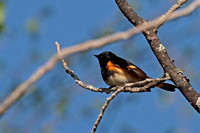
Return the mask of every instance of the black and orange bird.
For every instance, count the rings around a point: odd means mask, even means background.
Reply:
[[[113,53],[109,51],[104,51],[106,52],[103,52],[98,55],[93,55],[97,57],[100,65],[102,77],[106,84],[110,86],[111,87],[123,85],[126,83],[132,83],[144,80],[151,77],[149,77],[147,76],[145,72],[144,72],[138,67],[132,63],[122,58],[117,56]],[[168,91],[175,91],[175,86],[171,84],[165,83],[161,83],[161,84],[156,87],[158,87]]]

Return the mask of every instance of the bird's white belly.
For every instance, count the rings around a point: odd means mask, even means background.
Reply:
[[[121,74],[120,72],[120,74],[116,73],[114,75],[107,77],[109,78],[105,81],[107,85],[108,84],[110,86],[114,86],[125,85],[123,84],[127,83],[135,82],[140,81],[136,78],[135,78],[129,74],[124,74],[126,73]]]

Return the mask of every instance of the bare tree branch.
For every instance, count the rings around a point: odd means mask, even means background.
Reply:
[[[192,87],[188,80],[179,69],[177,69],[168,55],[167,52],[166,48],[162,45],[157,35],[157,28],[155,28],[156,26],[143,31],[143,33],[147,40],[152,50],[157,58],[163,69],[166,73],[168,73],[171,78],[172,82],[178,87],[180,91],[185,97],[188,101],[194,108],[199,114],[200,112],[200,96]],[[135,11],[133,11],[126,1],[127,0],[116,0],[116,2],[118,6],[122,12],[133,25],[138,26],[138,23],[142,23],[146,21],[135,13]],[[166,17],[165,21],[169,16],[171,14],[177,9],[184,3],[188,0],[178,0],[174,6],[171,6],[174,8],[170,8],[167,13],[162,17]],[[199,5],[199,0],[191,4],[192,6],[188,7],[190,8],[185,8],[188,12],[193,10],[195,6],[194,3],[197,5]],[[186,14],[186,12],[181,12],[184,14]],[[173,19],[173,17],[172,17],[169,19]],[[157,26],[159,27],[160,25],[158,24]],[[176,17],[178,16],[180,15],[176,15]]]
[[[94,40],[89,41],[66,48],[62,50],[61,51],[61,55],[62,57],[70,55],[76,53],[86,51],[88,50],[102,47],[110,43],[112,43],[120,40],[127,39],[134,36],[136,34],[140,32],[155,26],[164,22],[162,21],[160,21],[159,18],[157,18],[144,25],[142,23],[141,25],[137,24],[138,26],[134,29],[130,29],[126,31],[122,32],[120,32],[104,37]],[[25,94],[28,88],[41,78],[43,75],[53,68],[56,63],[59,59],[57,54],[55,54],[43,65],[36,70],[28,79],[21,84],[8,96],[5,99],[1,104],[0,107],[0,116],[13,104]],[[194,11],[200,4],[199,5],[199,0],[194,1],[196,2],[191,3],[192,6],[188,6],[188,9],[186,6],[186,8],[179,11],[177,11],[183,14],[179,15],[177,14],[179,13],[174,13],[175,15],[172,14],[172,17],[169,19],[172,20],[188,14]]]
[[[192,3],[183,9],[175,12],[170,16],[168,20],[180,18],[181,16],[185,16],[188,15],[198,8],[199,5],[200,7],[200,0],[194,0]]]
[[[119,88],[121,89],[116,90],[111,96],[107,98],[105,104],[103,105],[101,110],[95,123],[91,132],[91,133],[95,133],[98,126],[99,125],[102,118],[106,109],[108,106],[111,100],[117,96],[117,94],[124,88]]]
[[[166,22],[166,21],[169,17],[170,16],[171,16],[173,12],[177,10],[177,9],[181,7],[180,6],[186,2],[188,0],[177,0],[177,2],[163,15],[159,17],[158,18],[151,21],[146,24],[147,22],[148,21],[144,19],[137,14],[130,6],[127,2],[126,0],[115,0],[118,6],[121,11],[132,24],[136,26],[137,29],[140,29],[140,31],[145,31],[146,29],[146,33],[148,29],[153,27],[157,27],[157,28],[159,27]],[[144,26],[144,23],[146,28],[141,30],[141,29],[139,28]]]
[[[162,25],[163,25],[165,21],[169,18],[169,16],[173,13],[179,8],[182,7],[180,6],[187,2],[187,0],[177,0],[177,2],[163,15],[161,15],[163,16],[159,18],[164,21],[163,22],[163,23],[158,24],[156,27],[157,29]]]

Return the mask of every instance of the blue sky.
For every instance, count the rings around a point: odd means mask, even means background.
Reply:
[[[106,33],[112,33],[125,30],[133,27],[121,13],[113,0],[80,0],[76,1],[72,0],[42,0],[9,0],[5,2],[5,13],[4,30],[1,34],[0,43],[0,99],[1,101],[18,85],[31,75],[37,68],[43,64],[56,52],[56,48],[53,42],[57,41],[64,47],[70,46],[91,39],[97,38]],[[8,132],[33,133],[37,132],[58,133],[74,133],[79,132],[86,133],[90,132],[104,102],[109,95],[100,93],[91,92],[80,87],[74,83],[70,76],[66,74],[60,62],[51,71],[31,87],[26,95],[7,111],[5,115],[0,119],[0,132]],[[127,132],[132,133],[144,133],[148,132],[159,133],[191,133],[200,131],[199,123],[200,121],[199,116],[182,95],[179,91],[172,93],[166,92],[157,88],[153,88],[151,93],[143,93],[137,94],[121,93],[111,102],[97,130],[97,133],[123,133]],[[139,34],[133,38],[125,41],[121,41],[101,48],[78,54],[68,57],[69,62],[69,66],[85,83],[93,85],[97,87],[108,87],[101,78],[99,65],[93,54],[97,54],[103,51],[109,50],[141,67],[148,75],[154,78],[162,76],[163,72],[160,66],[143,35]],[[162,26],[157,33],[161,41],[166,47],[171,58],[175,60],[176,66],[185,70],[185,74],[191,79],[192,86],[199,92],[199,65],[200,60],[199,47],[200,41],[199,37],[200,25],[199,27],[200,18],[198,17],[200,10],[198,9],[191,15],[168,23]],[[157,0],[151,1],[130,1],[140,15],[148,20],[154,18],[165,12],[176,1],[161,1]]]

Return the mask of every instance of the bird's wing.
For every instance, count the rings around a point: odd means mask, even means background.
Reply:
[[[138,76],[139,77],[145,79],[148,77],[145,72],[144,72],[138,67],[132,63],[119,57],[120,59],[116,62],[113,63],[115,66],[123,69],[130,73],[131,73]]]

